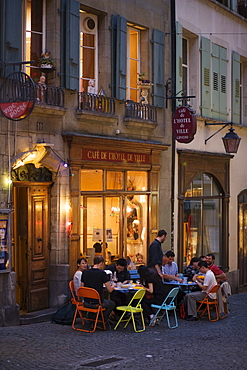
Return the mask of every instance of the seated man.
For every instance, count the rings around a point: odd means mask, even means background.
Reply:
[[[162,264],[162,268],[163,278],[166,280],[174,280],[180,282],[182,282],[182,279],[177,276],[176,276],[178,272],[178,267],[174,260],[175,255],[173,251],[168,251],[163,254]]]
[[[192,278],[202,290],[200,291],[193,292],[186,294],[187,306],[187,310],[188,316],[186,320],[190,321],[194,321],[198,320],[197,315],[197,301],[203,300],[204,299],[206,295],[213,286],[217,284],[214,274],[210,271],[206,262],[201,260],[198,264],[199,269],[202,274],[205,274],[204,283],[202,284],[196,275]],[[211,293],[210,296],[211,299],[216,299],[216,293]]]
[[[103,290],[103,284],[105,284],[106,289],[110,294],[114,289],[114,285],[111,284],[107,275],[104,269],[104,264],[105,262],[103,256],[96,256],[94,259],[94,266],[90,269],[84,271],[81,278],[82,286],[92,288],[96,290],[99,294],[102,302],[102,306],[107,309],[104,312],[104,318],[107,323],[111,311],[115,308],[115,304],[112,300],[108,300],[104,299]],[[92,304],[97,304],[98,302],[96,301],[85,299],[85,303],[89,305]]]
[[[189,281],[192,281],[195,274],[196,275],[200,273],[198,272],[200,272],[198,267],[199,259],[198,257],[193,257],[191,260],[189,265],[184,268],[184,276],[188,278]]]
[[[119,282],[124,283],[126,284],[130,279],[130,275],[128,270],[127,269],[127,262],[124,258],[120,258],[116,261],[116,265],[114,264],[107,267],[108,270],[112,271],[113,279]],[[115,302],[116,306],[120,306],[128,304],[127,303],[126,298],[126,294],[114,290],[111,294],[110,296],[111,300]],[[120,312],[117,310],[115,310],[115,313],[117,314]]]
[[[206,262],[208,266],[208,267],[214,274],[218,283],[222,282],[221,281],[221,280],[225,281],[227,279],[226,275],[219,267],[214,264],[215,258],[214,254],[210,253],[209,252],[206,256]]]

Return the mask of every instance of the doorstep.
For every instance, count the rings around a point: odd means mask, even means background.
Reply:
[[[54,314],[57,310],[57,308],[50,308],[46,309],[28,313],[20,314],[20,324],[23,325],[35,323],[38,323],[48,321],[52,321],[52,318]]]

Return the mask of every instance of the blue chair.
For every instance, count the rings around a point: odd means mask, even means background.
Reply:
[[[174,328],[178,327],[178,322],[176,312],[176,306],[174,302],[175,299],[179,291],[179,287],[176,287],[171,290],[161,305],[157,305],[153,304],[150,306],[157,309],[157,311],[154,316],[150,322],[149,326],[153,326],[156,321],[159,320],[159,323],[163,318],[166,313],[167,323],[169,328]],[[175,325],[171,326],[169,315],[168,313],[169,311],[173,311],[174,313]]]

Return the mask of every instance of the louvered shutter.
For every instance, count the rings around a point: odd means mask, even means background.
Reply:
[[[161,108],[164,108],[164,96],[165,92],[164,87],[164,38],[164,32],[154,29],[153,32],[153,105],[157,106]]]
[[[210,40],[206,38],[202,37],[201,40],[201,112],[202,116],[209,117],[211,117],[211,94],[210,73]]]
[[[236,123],[240,123],[240,56],[237,52],[233,51],[232,54],[232,122]]]
[[[64,83],[64,87],[71,90],[79,90],[79,42],[80,30],[79,26],[80,22],[79,11],[79,2],[76,0],[66,0],[65,16],[64,19],[63,37],[61,37],[61,43],[65,42],[65,46],[63,49],[64,53],[63,57],[64,61],[63,71],[64,75],[62,79]]]
[[[175,95],[179,97],[180,95],[181,97],[182,89],[182,80],[183,76],[182,61],[182,26],[177,21],[176,23],[176,90]],[[176,98],[176,106],[180,105],[180,103]]]
[[[212,44],[212,117],[220,119],[220,88],[221,84],[220,79],[220,50],[219,45],[215,44]]]
[[[127,52],[127,23],[126,19],[118,15],[112,15],[112,96],[120,100],[126,100],[126,74]]]
[[[220,74],[220,88],[219,92],[220,106],[220,114],[219,118],[222,120],[227,120],[228,118],[227,111],[228,113],[227,106],[227,67],[228,63],[227,54],[227,49],[223,47],[219,46],[220,54],[220,61],[219,59],[220,64],[219,68]]]

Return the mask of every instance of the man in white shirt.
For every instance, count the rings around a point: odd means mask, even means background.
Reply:
[[[201,273],[205,274],[204,280],[203,284],[201,278],[200,280],[196,274],[193,278],[193,279],[202,290],[186,294],[187,306],[188,317],[186,320],[190,321],[194,321],[198,320],[197,315],[197,301],[203,300],[212,287],[217,284],[215,277],[213,273],[208,267],[207,263],[204,261],[200,261],[198,264]],[[212,299],[216,299],[216,293],[210,293],[209,297]]]

